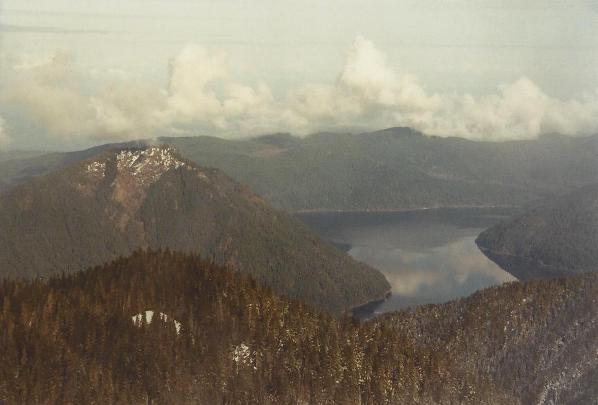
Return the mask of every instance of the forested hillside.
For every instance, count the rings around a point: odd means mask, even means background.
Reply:
[[[352,259],[331,245],[322,241],[302,223],[290,215],[274,210],[262,199],[218,170],[201,168],[181,158],[172,148],[155,146],[142,149],[122,149],[106,152],[90,160],[76,163],[61,171],[37,178],[16,187],[0,197],[0,275],[15,277],[45,277],[62,272],[73,272],[104,263],[139,248],[169,248],[184,252],[199,253],[242,272],[252,274],[258,281],[294,298],[299,298],[319,308],[335,312],[340,312],[384,296],[390,287],[381,273]]]
[[[391,314],[363,324],[348,318],[337,319],[280,296],[245,277],[194,257],[172,252],[143,253],[139,251],[127,258],[77,274],[55,277],[45,282],[5,280],[0,285],[0,398],[11,403],[86,403],[93,404],[200,403],[293,404],[297,403],[398,404],[594,404],[598,398],[595,383],[598,364],[597,276],[509,285],[482,291],[467,299]]]
[[[485,254],[519,279],[546,278],[576,274],[598,270],[598,196],[598,185],[594,184],[582,188],[572,193],[549,200],[518,217],[501,223],[485,231],[478,237],[477,242]]]
[[[407,128],[391,128],[386,130],[356,135],[326,133],[313,135],[303,139],[285,135],[276,135],[241,141],[233,141],[207,137],[187,138],[166,138],[162,140],[176,146],[188,158],[206,165],[220,168],[235,179],[245,183],[276,206],[288,210],[385,210],[445,206],[473,206],[520,205],[592,182],[598,175],[598,137],[572,139],[567,137],[551,136],[531,141],[493,142],[478,142],[457,138],[446,138],[427,136]]]
[[[489,378],[497,390],[516,394],[521,404],[572,404],[581,405],[598,404],[598,303],[598,273],[583,276],[509,284],[480,291],[467,298],[444,304],[419,307],[412,310],[383,316],[378,321],[400,334],[408,334],[412,343],[425,350],[434,350],[441,358],[446,357],[460,370],[474,373],[482,378]]]
[[[178,138],[164,137],[159,141],[175,146],[184,157],[203,166],[219,168],[235,180],[247,185],[276,207],[289,211],[304,210],[391,210],[443,206],[471,206],[522,205],[594,182],[598,176],[598,137],[573,138],[562,136],[544,136],[537,140],[500,142],[477,142],[458,138],[427,136],[407,128],[390,128],[385,130],[361,134],[321,133],[302,138],[278,134],[243,140],[228,140],[206,136]],[[0,183],[7,188],[31,176],[55,170],[80,156],[86,158],[103,147],[61,155],[49,155],[31,159],[0,163]]]

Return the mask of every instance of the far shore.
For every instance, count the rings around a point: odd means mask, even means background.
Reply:
[[[411,212],[428,211],[446,209],[518,209],[522,206],[508,205],[448,205],[446,206],[438,206],[420,207],[408,208],[386,209],[311,209],[290,211],[293,214],[322,214],[345,213],[404,213]]]

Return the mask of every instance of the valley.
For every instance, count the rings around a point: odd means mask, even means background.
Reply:
[[[0,0],[0,405],[598,405],[598,0],[373,0],[218,0]]]
[[[297,216],[316,231],[320,236],[347,251],[349,255],[380,270],[392,285],[392,296],[378,305],[369,305],[357,312],[361,318],[423,304],[440,303],[466,296],[480,289],[510,281],[516,280],[482,254],[473,241],[481,231],[515,214],[519,210],[492,208],[446,208],[397,212],[364,212],[302,213]]]
[[[90,398],[119,398],[113,403],[295,403],[528,404],[585,405],[598,396],[594,383],[598,370],[595,293],[597,273],[550,280],[528,281],[510,267],[489,255],[480,241],[513,241],[521,221],[549,225],[568,241],[572,230],[586,229],[592,236],[595,190],[591,185],[562,198],[529,207],[462,206],[447,208],[304,210],[291,214],[269,206],[268,201],[219,170],[199,166],[168,145],[150,146],[140,143],[77,153],[45,174],[18,181],[0,194],[0,274],[0,325],[4,331],[0,346],[0,400],[26,399],[30,403],[90,402]],[[550,256],[535,255],[537,262],[550,263]],[[59,376],[46,376],[55,367],[63,368]],[[94,386],[93,390],[78,390],[80,384]],[[492,238],[499,229],[509,235]],[[539,213],[558,222],[535,218]]]

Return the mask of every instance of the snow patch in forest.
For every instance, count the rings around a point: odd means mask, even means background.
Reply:
[[[251,367],[255,370],[257,370],[257,358],[258,354],[256,351],[252,351],[249,347],[243,343],[239,345],[233,346],[232,354],[232,358],[235,363]]]
[[[132,316],[132,320],[135,326],[141,327],[143,325],[147,325],[151,324],[154,318],[155,312],[151,310],[147,310],[147,311],[140,313],[136,315]],[[182,323],[175,319],[171,319],[166,313],[160,312],[158,316],[160,321],[165,323],[172,322],[175,328],[177,334],[180,334]]]

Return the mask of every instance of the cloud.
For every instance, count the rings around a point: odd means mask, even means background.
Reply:
[[[346,65],[335,86],[317,86],[311,85],[293,93],[290,104],[293,112],[299,115],[304,123],[310,123],[314,131],[319,123],[379,127],[398,125],[412,127],[429,135],[454,136],[482,140],[532,139],[544,133],[560,133],[566,135],[580,135],[598,132],[598,91],[579,100],[562,101],[548,96],[528,78],[523,77],[513,83],[499,86],[495,93],[479,97],[467,94],[445,95],[428,93],[417,77],[409,73],[399,74],[388,65],[385,56],[368,40],[358,37],[348,53]]]
[[[274,101],[271,91],[267,85],[261,83],[254,87],[233,81],[228,78],[228,68],[223,54],[211,52],[200,46],[191,44],[185,47],[171,62],[170,76],[165,109],[161,112],[164,122],[174,126],[184,124],[196,126],[206,126],[213,130],[227,130],[231,131],[246,130],[267,126],[269,122],[275,115],[273,108]]]
[[[86,72],[77,65],[74,56],[63,52],[46,59],[27,59],[12,65],[11,84],[4,92],[3,99],[21,108],[27,116],[36,121],[52,136],[63,138],[120,139],[148,137],[157,132],[164,133],[190,132],[239,137],[274,131],[286,131],[302,134],[338,127],[368,127],[374,129],[392,126],[408,126],[430,135],[453,136],[484,140],[531,139],[541,134],[554,132],[573,136],[598,132],[598,90],[572,100],[560,100],[547,95],[531,79],[523,77],[513,83],[498,86],[494,93],[481,96],[466,94],[440,94],[428,91],[415,75],[390,66],[385,55],[371,41],[358,36],[346,54],[346,62],[334,84],[310,83],[288,91],[286,95],[276,98],[266,83],[248,84],[233,80],[224,54],[193,44],[187,45],[170,62],[169,80],[165,86],[153,85],[130,77],[124,72],[114,70]]]
[[[429,93],[415,75],[407,73],[399,74],[388,65],[385,56],[368,40],[358,36],[347,56],[347,63],[335,87],[307,87],[294,95],[294,110],[304,118],[305,122],[316,123],[323,119],[347,125],[367,125],[380,127],[396,125],[409,126],[430,135],[453,136],[482,140],[531,139],[541,134],[556,132],[566,135],[578,135],[598,132],[598,91],[579,100],[562,101],[548,96],[528,78],[523,77],[511,84],[499,86],[496,93],[478,97],[467,94],[445,95]]]
[[[586,96],[581,100],[562,101],[548,96],[528,78],[523,77],[511,84],[500,86],[497,93],[476,98],[470,95],[450,96],[442,97],[437,109],[431,110],[429,115],[422,114],[423,120],[416,114],[408,118],[407,122],[414,120],[413,126],[429,134],[462,136],[466,138],[499,140],[510,139],[532,139],[544,133],[557,133],[574,136],[598,132],[598,92]]]
[[[52,136],[67,139],[79,137],[103,139],[119,139],[131,137],[142,137],[160,127],[162,123],[158,114],[164,102],[164,95],[159,88],[125,78],[112,72],[108,72],[98,81],[96,71],[86,73],[78,70],[72,54],[60,52],[45,60],[30,60],[16,65],[12,82],[3,95],[4,99],[20,107],[32,119],[38,122]]]

